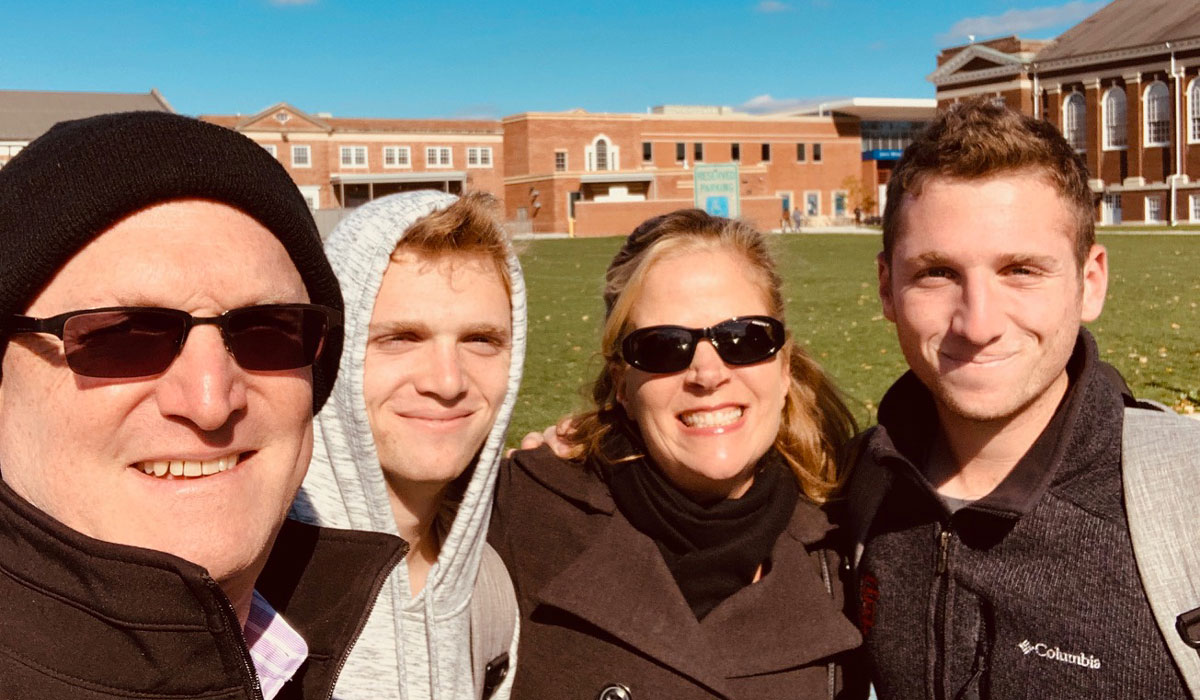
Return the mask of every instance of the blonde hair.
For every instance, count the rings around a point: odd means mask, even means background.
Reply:
[[[566,441],[582,448],[582,459],[606,461],[601,445],[614,429],[630,425],[630,419],[617,400],[617,383],[626,366],[620,355],[620,341],[630,329],[629,314],[640,295],[649,270],[663,259],[697,251],[720,251],[739,257],[763,294],[770,315],[783,320],[784,308],[780,277],[763,235],[743,222],[710,216],[701,210],[682,210],[647,220],[632,233],[607,269],[604,296],[606,314],[601,343],[604,364],[592,387],[592,408],[570,418],[571,429]],[[815,503],[826,503],[840,484],[839,454],[856,429],[855,421],[830,378],[788,334],[782,353],[789,366],[790,377],[779,432],[773,445],[790,467],[804,494]]]
[[[511,294],[511,281],[507,260],[509,248],[508,236],[497,214],[498,202],[492,195],[481,192],[472,192],[463,196],[444,209],[431,213],[420,219],[409,228],[392,253],[393,259],[405,253],[414,253],[428,259],[438,260],[459,255],[480,255],[490,259],[495,265],[504,282],[506,290]]]

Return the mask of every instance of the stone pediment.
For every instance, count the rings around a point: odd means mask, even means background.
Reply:
[[[1025,56],[1006,53],[981,44],[976,44],[967,47],[953,56],[927,76],[927,80],[939,86],[947,84],[999,77],[1006,75],[1015,75],[1021,73],[1025,66]]]
[[[326,132],[332,131],[332,127],[322,120],[306,113],[284,102],[280,102],[258,113],[245,118],[235,127],[239,131],[268,131],[311,132],[315,131]]]

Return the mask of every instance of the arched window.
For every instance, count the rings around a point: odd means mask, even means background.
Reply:
[[[1150,146],[1163,146],[1168,145],[1170,138],[1170,110],[1167,85],[1162,82],[1155,82],[1146,88],[1144,95],[1145,115],[1144,131],[1145,145]]]
[[[1189,141],[1200,141],[1200,79],[1193,79],[1188,90],[1189,120]]]
[[[1127,146],[1127,116],[1126,99],[1124,89],[1118,85],[1106,91],[1103,102],[1104,132],[1104,148],[1120,148]]]
[[[1084,95],[1078,93],[1070,93],[1063,102],[1063,135],[1072,148],[1078,151],[1086,150],[1086,124],[1085,117],[1086,111]]]
[[[591,142],[585,146],[585,171],[615,171],[620,170],[620,148],[606,135],[602,133],[595,136]]]

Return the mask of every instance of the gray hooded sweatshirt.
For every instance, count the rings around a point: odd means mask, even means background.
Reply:
[[[507,698],[515,672],[517,611],[514,603],[472,610],[471,597],[510,600],[511,584],[496,553],[485,542],[505,434],[519,387],[525,348],[526,313],[524,280],[516,256],[510,251],[507,262],[512,282],[512,351],[506,396],[482,448],[459,508],[437,524],[442,546],[421,593],[412,596],[406,563],[398,566],[389,577],[338,680],[334,695],[336,700],[454,700],[480,697],[483,681],[478,659],[472,660],[472,633],[481,638],[512,626],[513,635],[489,644],[508,649],[510,672],[491,698]],[[456,201],[456,196],[423,190],[387,196],[362,205],[335,228],[324,247],[341,285],[345,303],[345,343],[337,382],[327,404],[314,420],[314,452],[310,468],[290,515],[299,520],[320,525],[398,534],[365,406],[362,382],[368,326],[389,256],[415,221]]]

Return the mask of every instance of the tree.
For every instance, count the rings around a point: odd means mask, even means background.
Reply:
[[[861,209],[864,216],[874,216],[877,205],[873,190],[865,186],[861,178],[857,176],[849,176],[843,180],[841,187],[847,192],[851,208]]]

